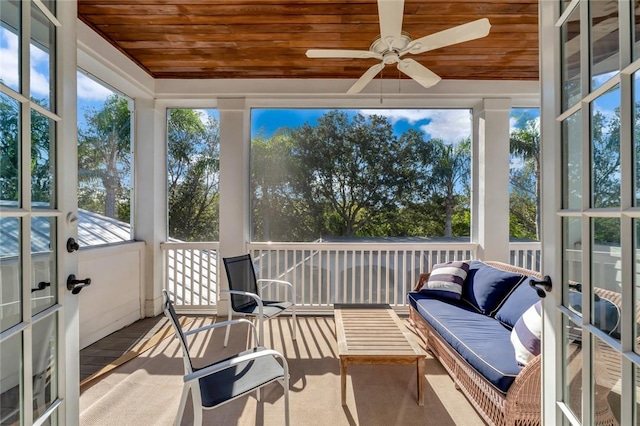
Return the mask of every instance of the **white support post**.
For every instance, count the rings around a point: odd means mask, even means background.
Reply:
[[[479,244],[478,255],[480,259],[509,262],[509,151],[511,99],[485,99],[474,111],[474,133],[473,164],[472,213],[472,239]]]
[[[218,100],[218,108],[220,115],[220,222],[219,239],[218,266],[219,290],[228,289],[228,284],[221,257],[237,256],[246,253],[246,245],[250,239],[250,226],[249,222],[250,204],[250,139],[249,135],[250,123],[250,116],[244,98],[224,98]],[[217,315],[227,315],[228,311],[227,295],[218,291],[219,299],[217,305]]]
[[[141,298],[144,304],[144,316],[149,317],[159,315],[162,311],[163,265],[163,254],[160,248],[160,243],[166,241],[167,235],[167,222],[166,167],[165,116],[164,111],[157,108],[155,100],[149,99],[137,99],[135,115],[135,148],[134,152],[136,177],[134,191],[135,202],[134,213],[135,217],[134,238],[146,242],[144,261],[142,270],[144,286],[141,290]]]

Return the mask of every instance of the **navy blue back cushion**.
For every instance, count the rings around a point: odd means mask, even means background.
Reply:
[[[462,294],[462,298],[482,314],[488,315],[498,307],[515,286],[525,279],[524,275],[501,270],[488,265],[480,261],[475,260],[470,262],[467,278],[463,286]]]
[[[611,301],[605,298],[598,297],[593,303],[594,314],[593,315],[593,325],[616,339],[620,339],[620,309]],[[569,291],[569,308],[580,314],[582,311],[582,293],[574,291]]]
[[[528,277],[514,288],[507,295],[502,304],[498,306],[494,312],[495,314],[495,318],[508,327],[513,328],[518,320],[528,308],[535,304],[540,299],[535,290],[530,285],[530,281],[536,278]]]

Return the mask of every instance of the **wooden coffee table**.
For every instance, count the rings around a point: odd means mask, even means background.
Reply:
[[[341,397],[342,405],[346,405],[346,380],[347,366],[357,364],[416,364],[417,382],[417,399],[420,406],[424,405],[423,389],[424,385],[424,365],[426,354],[424,350],[408,337],[407,331],[399,318],[389,305],[369,304],[334,304],[334,310],[341,378]]]

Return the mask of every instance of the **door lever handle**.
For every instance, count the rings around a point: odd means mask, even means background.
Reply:
[[[76,279],[76,277],[74,274],[70,274],[67,280],[67,289],[72,292],[73,295],[77,294],[85,287],[91,285],[91,279],[87,278],[83,280]]]
[[[546,292],[550,292],[552,289],[552,282],[550,277],[547,275],[541,280],[530,280],[530,285],[537,293],[540,298],[546,298]]]
[[[46,282],[42,281],[38,283],[36,288],[32,288],[31,290],[32,294],[34,292],[43,290],[47,287],[51,285],[51,283],[50,282]]]

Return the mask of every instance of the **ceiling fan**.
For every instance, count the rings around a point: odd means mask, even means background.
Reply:
[[[380,34],[373,42],[368,50],[314,49],[308,49],[305,56],[312,58],[379,59],[381,62],[370,67],[356,82],[348,91],[347,94],[359,93],[387,64],[397,64],[397,69],[413,79],[425,88],[429,88],[439,82],[441,78],[427,68],[411,58],[401,58],[407,54],[418,54],[455,44],[481,38],[488,35],[491,26],[487,18],[477,20],[413,40],[407,33],[402,31],[402,26],[404,7],[404,0],[378,0],[378,11],[380,27]]]

